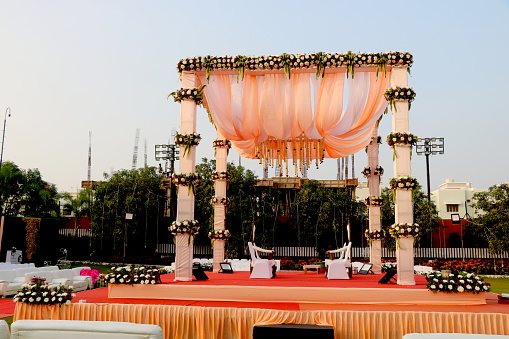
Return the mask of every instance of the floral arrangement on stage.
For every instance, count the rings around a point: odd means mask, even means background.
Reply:
[[[177,65],[177,69],[179,73],[186,71],[206,71],[207,81],[208,83],[211,71],[222,70],[237,70],[237,79],[243,79],[246,70],[254,71],[267,70],[283,70],[290,79],[292,69],[307,69],[316,68],[316,73],[317,77],[325,75],[325,68],[332,68],[347,67],[347,77],[350,73],[354,77],[354,67],[371,66],[376,66],[377,70],[377,75],[382,72],[386,75],[386,66],[407,66],[408,72],[413,63],[413,56],[408,52],[356,53],[350,51],[346,53],[326,53],[322,52],[303,54],[290,54],[284,53],[280,55],[248,56],[237,55],[237,56],[208,56],[188,58],[180,60]]]
[[[181,221],[174,221],[168,229],[171,233],[175,235],[180,234],[188,234],[193,235],[197,234],[200,228],[200,223],[196,220],[185,220]]]
[[[407,177],[392,178],[390,181],[390,186],[392,190],[394,190],[399,189],[410,190],[414,189],[417,185],[417,181],[414,177],[406,176]]]
[[[370,177],[371,175],[378,176],[382,176],[384,172],[383,168],[381,166],[377,165],[372,173],[371,169],[369,166],[365,167],[362,173],[366,178]]]
[[[191,134],[183,134],[177,133],[175,136],[175,145],[180,147],[184,147],[183,157],[184,157],[188,154],[189,154],[192,146],[197,146],[201,140],[201,135],[195,132]]]
[[[440,270],[463,271],[472,272],[476,274],[484,274],[505,275],[509,275],[509,266],[486,259],[478,259],[452,260],[438,259],[433,261],[431,265],[434,270]]]
[[[225,206],[226,208],[230,206],[231,204],[230,198],[224,197],[213,196],[212,198],[211,196],[211,203],[212,205],[221,204]]]
[[[110,284],[127,284],[131,285],[136,284],[160,284],[161,280],[160,276],[168,272],[164,269],[140,267],[128,266],[120,266],[118,267],[112,267],[110,272],[105,276],[105,280]]]
[[[83,276],[90,276],[94,285],[99,278],[99,274],[98,270],[94,269],[83,269],[80,271],[80,275]]]
[[[462,272],[452,273],[448,275],[444,275],[438,271],[434,271],[426,276],[427,284],[428,289],[434,292],[461,293],[465,292],[477,294],[481,292],[490,292],[490,284],[485,282],[482,278],[472,273]]]
[[[381,197],[373,196],[368,196],[365,200],[365,204],[368,206],[382,206],[383,204],[383,200]]]
[[[34,277],[30,284],[23,284],[21,289],[13,298],[13,302],[23,302],[27,304],[38,305],[53,305],[58,304],[61,306],[62,304],[69,305],[71,302],[72,298],[76,296],[73,292],[72,287],[62,285],[52,286],[46,283],[45,278]]]
[[[212,240],[227,240],[229,239],[231,235],[229,231],[226,229],[222,230],[213,230],[208,233],[208,237]]]
[[[205,87],[205,85],[203,85],[198,88],[181,88],[181,89],[171,93],[167,96],[173,96],[175,102],[181,102],[184,100],[192,100],[198,105],[202,104],[203,100],[203,91]]]
[[[198,175],[194,173],[173,173],[171,179],[173,183],[174,184],[178,186],[188,186],[188,194],[191,190],[192,191],[194,195],[195,189],[195,188],[199,183],[201,179],[200,179],[199,175]]]
[[[409,237],[411,236],[415,238],[418,238],[420,234],[420,227],[418,224],[414,223],[414,224],[403,223],[401,224],[394,224],[390,226],[389,227],[389,234],[396,239],[402,237]]]
[[[391,107],[395,112],[397,111],[395,103],[398,100],[407,100],[408,102],[408,109],[410,110],[411,106],[411,102],[415,99],[416,94],[414,90],[411,88],[402,87],[396,86],[398,87],[387,89],[384,95],[386,99],[389,103]]]
[[[213,171],[211,175],[212,180],[230,180],[232,175],[229,172],[225,171]]]

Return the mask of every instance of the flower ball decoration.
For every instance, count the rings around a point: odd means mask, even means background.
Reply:
[[[223,230],[213,230],[208,233],[208,237],[212,240],[227,240],[229,239],[231,235],[229,231],[225,229]]]
[[[195,132],[191,134],[183,134],[177,133],[175,136],[175,145],[180,147],[184,147],[184,151],[183,154],[184,158],[187,154],[189,154],[192,146],[197,146],[201,140],[201,135]]]
[[[427,283],[427,288],[433,292],[460,293],[464,293],[464,292],[477,294],[483,292],[490,292],[490,284],[485,282],[482,278],[472,273],[462,272],[456,272],[446,276],[437,271],[429,273],[426,277]]]
[[[387,89],[384,94],[385,98],[389,103],[392,109],[396,112],[397,110],[395,104],[397,100],[404,100],[408,101],[408,109],[412,108],[411,107],[411,102],[415,99],[416,93],[412,88],[402,87],[396,86],[398,87]]]
[[[383,168],[381,166],[377,165],[373,171],[372,171],[370,166],[365,167],[362,173],[366,178],[370,177],[371,175],[378,176],[382,176],[384,172]]]
[[[194,235],[198,233],[200,228],[200,223],[196,220],[184,220],[182,221],[174,221],[168,229],[173,235],[182,234],[187,234]]]
[[[370,176],[371,174],[371,168],[368,166],[364,168],[362,172],[362,173],[366,178]]]
[[[173,95],[175,103],[176,102],[181,102],[184,100],[192,100],[198,105],[202,104],[203,100],[203,91],[205,87],[205,85],[202,86],[198,88],[182,88],[176,91],[169,94],[168,97]]]
[[[383,204],[383,200],[381,197],[373,196],[368,196],[365,200],[365,204],[368,206],[382,206]]]
[[[414,177],[406,176],[407,177],[392,178],[390,181],[390,186],[392,190],[400,189],[407,190],[411,190],[417,187],[417,181]]]
[[[213,171],[211,175],[212,180],[230,180],[232,175],[229,172],[225,171]]]
[[[392,237],[396,238],[405,237],[409,237],[411,236],[415,238],[418,238],[420,234],[420,228],[418,224],[413,224],[404,223],[400,224],[394,224],[390,226],[389,227],[389,233]]]

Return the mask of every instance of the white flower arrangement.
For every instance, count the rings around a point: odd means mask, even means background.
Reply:
[[[458,272],[447,275],[443,275],[441,272],[435,271],[426,275],[427,285],[428,289],[435,293],[437,292],[458,293],[463,293],[465,292],[477,294],[481,292],[490,292],[490,284],[486,283],[482,278],[472,273],[462,272]]]
[[[407,177],[392,178],[390,181],[390,186],[392,190],[400,189],[407,190],[411,190],[417,187],[417,181],[414,177],[406,176]]]
[[[197,146],[201,140],[201,135],[195,132],[194,133],[188,134],[184,134],[176,133],[174,141],[175,141],[175,145],[180,147],[184,147],[183,157],[184,157],[188,154],[189,154],[192,146]]]
[[[168,97],[173,95],[175,103],[176,102],[181,102],[184,100],[192,100],[198,105],[202,104],[203,98],[203,92],[205,85],[202,86],[198,88],[182,88],[176,91],[169,94]]]
[[[226,229],[222,230],[213,230],[208,233],[208,237],[212,240],[227,240],[229,239],[231,235],[229,231]]]
[[[182,221],[174,221],[169,228],[168,228],[171,233],[175,235],[180,234],[187,234],[194,235],[198,233],[200,228],[200,223],[196,220],[184,220]]]
[[[212,205],[221,204],[225,206],[226,208],[230,206],[231,204],[231,200],[227,197],[222,197],[215,196],[211,197],[211,203]]]
[[[389,234],[393,237],[397,238],[404,237],[409,237],[411,236],[415,238],[418,238],[420,234],[420,227],[417,223],[411,224],[407,223],[403,223],[401,224],[394,224],[390,226],[389,227]]]

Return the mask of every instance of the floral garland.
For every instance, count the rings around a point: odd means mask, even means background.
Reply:
[[[419,236],[420,227],[417,223],[413,224],[404,223],[402,224],[394,224],[390,226],[389,227],[389,233],[392,237],[397,238],[404,237],[408,237],[413,236],[411,237],[418,238]]]
[[[212,198],[211,196],[211,203],[212,205],[221,204],[225,206],[227,209],[231,204],[231,202],[229,198],[227,197],[221,197],[221,198],[217,196],[213,196]]]
[[[229,149],[230,147],[231,149],[231,141],[227,139],[217,139],[213,141],[213,147],[216,148],[220,148],[225,147]]]
[[[73,292],[73,287],[61,285],[51,286],[46,283],[44,278],[34,277],[30,284],[23,284],[21,289],[13,298],[13,302],[23,302],[27,304],[38,305],[51,305],[60,304],[70,305],[72,298],[76,296]]]
[[[255,56],[224,56],[214,57],[210,56],[186,58],[179,61],[177,65],[177,69],[179,73],[186,71],[206,71],[207,81],[208,83],[211,71],[222,70],[237,70],[238,79],[244,77],[245,70],[255,71],[264,70],[284,70],[285,74],[290,78],[292,69],[305,69],[316,68],[316,72],[317,78],[320,74],[323,76],[326,68],[330,68],[347,67],[347,74],[354,76],[354,67],[371,66],[377,66],[377,74],[382,71],[386,74],[386,66],[405,66],[409,70],[413,63],[413,56],[408,52],[357,53],[349,52],[345,53],[326,53],[322,52],[305,54],[290,54],[284,53],[278,56],[273,55]]]
[[[387,137],[387,144],[391,147],[393,148],[393,160],[397,157],[396,150],[395,146],[401,146],[405,145],[410,146],[410,150],[412,151],[412,147],[417,143],[418,139],[416,136],[410,133],[405,133],[397,132],[393,133],[391,132]],[[410,151],[410,157],[412,153]]]
[[[441,274],[440,272],[435,271],[426,275],[427,284],[427,288],[433,292],[460,293],[467,292],[477,294],[481,292],[490,292],[490,284],[483,281],[483,279],[473,273],[461,272],[454,273],[447,276]]]
[[[183,155],[185,158],[187,154],[189,154],[192,146],[197,146],[201,140],[201,135],[195,132],[191,134],[183,134],[177,133],[175,136],[175,145],[180,147],[184,147],[184,150]]]
[[[213,241],[214,240],[228,240],[232,234],[226,229],[222,230],[213,230],[208,233],[208,237]]]
[[[365,167],[362,173],[366,178],[370,177],[371,175],[378,176],[382,176],[384,172],[383,168],[381,166],[377,165],[374,170],[372,174],[371,172],[371,168],[369,166]]]
[[[396,106],[395,104],[396,100],[407,100],[408,102],[408,109],[410,110],[411,106],[411,102],[415,99],[416,94],[414,90],[411,88],[402,87],[396,86],[398,87],[387,89],[384,95],[386,99],[390,104],[391,109],[392,109],[397,112]]]
[[[232,175],[228,172],[226,171],[213,171],[211,176],[212,178],[212,180],[230,180]]]
[[[174,235],[181,234],[187,234],[194,235],[198,233],[200,228],[200,223],[196,220],[184,220],[178,222],[176,221],[172,222],[171,226],[167,229]]]
[[[383,200],[381,197],[373,196],[368,196],[365,200],[365,204],[368,206],[375,206],[373,207],[382,206],[383,204]]]
[[[374,240],[380,240],[386,237],[385,232],[383,229],[375,230],[371,230],[367,229],[366,231],[365,229],[365,236],[369,241],[371,247],[373,239]]]
[[[192,100],[198,105],[202,104],[203,100],[203,91],[205,87],[205,85],[203,85],[198,88],[182,88],[176,91],[169,94],[168,97],[173,95],[175,103],[176,102],[181,102],[184,100]]]
[[[157,284],[162,282],[160,278],[161,274],[169,273],[163,269],[139,267],[128,266],[120,267],[112,267],[110,272],[104,277],[106,281],[111,284]]]
[[[171,179],[172,183],[178,186],[188,186],[188,193],[192,191],[194,195],[195,191],[195,188],[199,183],[201,179],[198,174],[192,173],[173,173]]]
[[[417,185],[417,181],[414,177],[406,176],[407,177],[393,178],[390,181],[390,186],[392,190],[401,189],[410,190],[414,189]]]

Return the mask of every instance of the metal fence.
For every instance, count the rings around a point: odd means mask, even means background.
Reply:
[[[509,253],[505,252],[500,254],[493,254],[486,248],[414,248],[414,258],[421,259],[509,259]],[[293,257],[306,258],[319,257],[315,247],[275,247],[276,257]],[[369,247],[352,247],[352,258],[357,259],[365,259],[369,258]],[[206,256],[212,256],[212,247],[208,246],[194,246],[193,251],[195,257]],[[161,254],[175,254],[175,244],[171,244],[158,244],[158,252]],[[382,258],[396,258],[396,251],[382,248]]]

